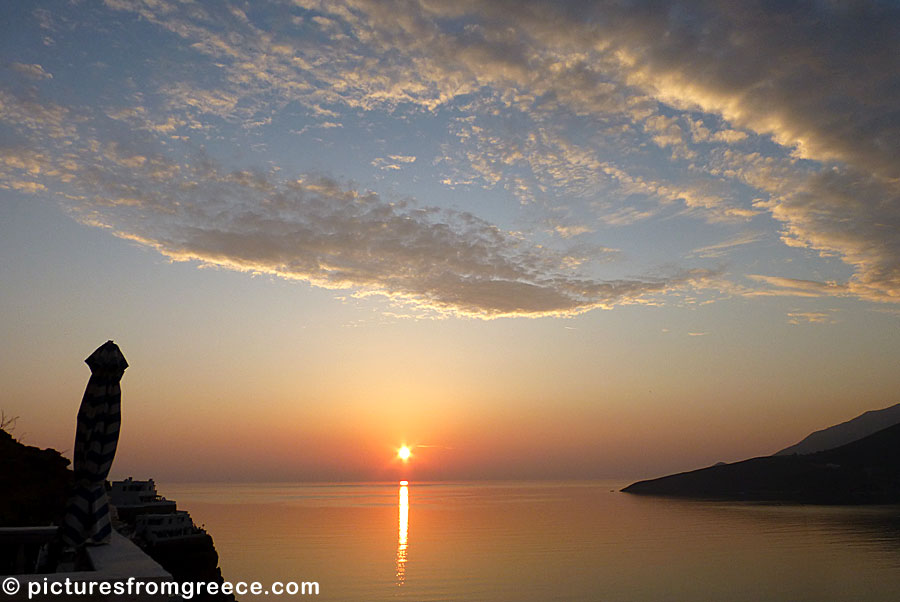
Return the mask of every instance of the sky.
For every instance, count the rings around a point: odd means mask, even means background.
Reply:
[[[7,1],[0,11],[0,408],[24,443],[71,452],[77,410],[89,372],[82,360],[107,339],[117,341],[130,365],[123,379],[123,424],[113,475],[174,481],[241,481],[648,477],[771,453],[815,430],[900,401],[900,7],[890,2],[586,2],[387,0],[208,2],[197,0]],[[408,464],[394,457],[404,443],[413,451]]]

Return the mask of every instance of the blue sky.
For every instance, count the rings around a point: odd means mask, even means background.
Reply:
[[[388,436],[410,437],[427,422],[427,412],[412,422],[396,419],[418,404],[458,413],[461,424],[492,424],[516,413],[523,390],[537,393],[526,411],[566,426],[582,413],[636,406],[620,417],[624,431],[651,415],[682,416],[685,445],[712,411],[728,434],[774,411],[784,427],[746,435],[751,443],[728,453],[727,436],[690,456],[696,462],[730,453],[762,453],[776,441],[893,401],[900,274],[899,13],[894,4],[766,3],[402,2],[201,2],[108,0],[101,2],[12,3],[3,8],[0,74],[0,193],[5,377],[14,392],[3,411],[31,419],[31,435],[62,446],[67,429],[49,425],[64,401],[51,401],[83,378],[75,361],[66,385],[34,384],[37,367],[83,357],[107,338],[123,339],[154,367],[168,339],[181,367],[208,353],[220,370],[242,372],[241,384],[223,385],[211,372],[198,386],[227,400],[234,387],[252,389],[280,353],[322,366],[299,382],[272,384],[275,398],[315,389],[330,407],[367,407]],[[359,392],[402,379],[420,382],[416,392],[357,402],[338,384],[359,373]],[[662,450],[658,463],[623,445],[618,452],[635,471],[667,466]],[[457,365],[457,382],[418,368],[411,376],[393,357],[429,366]],[[611,389],[592,373],[600,362],[621,377]],[[678,392],[661,402],[645,398],[654,383]],[[601,474],[612,465],[598,460],[576,474]],[[161,407],[194,408],[182,392]],[[325,440],[335,413],[310,432]],[[550,401],[564,408],[557,419],[547,414]],[[247,341],[268,332],[264,350]],[[347,363],[348,372],[338,376],[327,367]],[[488,340],[495,357],[477,357]],[[470,401],[451,401],[460,386]],[[713,388],[709,372],[725,376]]]

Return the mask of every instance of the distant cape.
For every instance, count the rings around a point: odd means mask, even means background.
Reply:
[[[622,490],[627,493],[710,499],[724,499],[754,501],[775,501],[822,504],[900,504],[900,424],[895,424],[860,439],[835,448],[802,455],[796,454],[760,457],[729,464],[721,464],[702,469],[634,483]]]
[[[812,433],[799,442],[775,453],[774,455],[809,454],[835,448],[863,438],[896,424],[900,424],[900,403],[880,410],[868,411],[853,419]]]

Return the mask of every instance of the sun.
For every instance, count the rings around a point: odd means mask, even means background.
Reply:
[[[406,446],[403,446],[397,450],[397,457],[405,462],[408,461],[412,454],[410,449]]]

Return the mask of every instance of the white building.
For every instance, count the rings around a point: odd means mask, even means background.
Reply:
[[[186,538],[204,534],[202,530],[196,527],[187,511],[178,511],[173,513],[159,514],[142,514],[136,517],[135,528],[135,536],[141,538],[148,543],[153,544],[163,541]]]
[[[161,502],[169,502],[163,497],[158,495],[154,480],[150,479],[146,481],[137,481],[129,477],[122,481],[115,481],[111,482],[110,500],[113,505],[117,507],[124,506],[133,506],[149,504]]]

